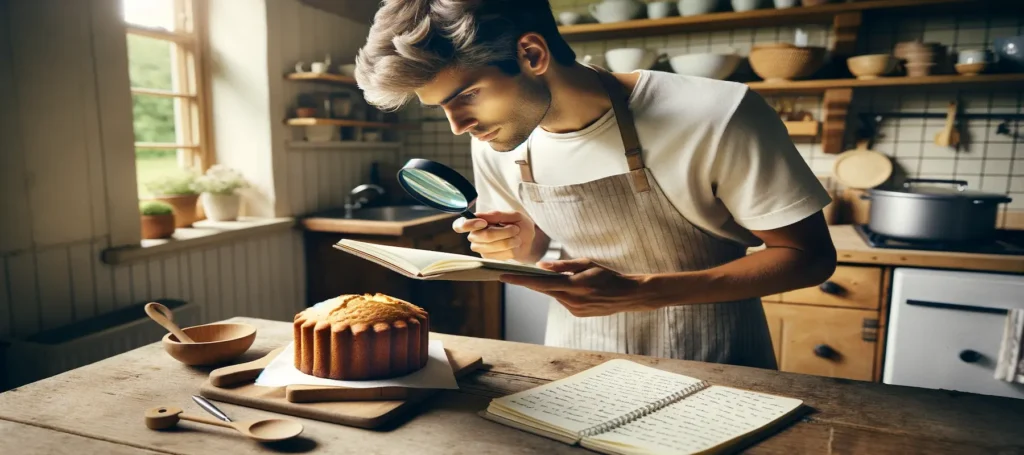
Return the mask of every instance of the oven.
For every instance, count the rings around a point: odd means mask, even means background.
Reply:
[[[1008,309],[1024,307],[1024,276],[1003,274],[907,268],[896,268],[893,273],[891,301],[882,382],[889,384],[958,391],[1024,399],[1024,384],[1009,383],[993,378]]]

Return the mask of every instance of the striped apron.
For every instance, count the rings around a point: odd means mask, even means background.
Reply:
[[[530,164],[529,140],[524,155],[517,161],[521,174],[518,195],[529,216],[552,240],[562,244],[562,258],[588,258],[623,274],[645,274],[696,271],[715,267],[743,257],[747,248],[738,243],[711,235],[695,227],[674,208],[644,164],[626,93],[621,84],[607,71],[594,67],[611,99],[630,171],[580,184],[556,186],[540,184],[534,181]],[[544,344],[570,348],[693,360],[773,369],[777,368],[765,315],[759,297],[740,301],[672,306],[644,312],[625,312],[600,317],[576,317],[552,298]]]

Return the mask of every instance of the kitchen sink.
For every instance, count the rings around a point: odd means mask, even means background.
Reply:
[[[427,206],[421,205],[404,205],[402,206],[388,206],[353,209],[350,213],[344,213],[344,219],[403,222],[444,213],[443,212]]]

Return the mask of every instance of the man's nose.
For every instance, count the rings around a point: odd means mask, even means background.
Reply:
[[[478,124],[477,120],[471,116],[463,116],[449,110],[446,112],[453,134],[460,135],[466,132]]]

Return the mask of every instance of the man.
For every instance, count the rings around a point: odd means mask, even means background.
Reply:
[[[565,274],[555,277],[505,276],[503,282],[529,287],[552,296],[545,344],[558,346],[772,368],[777,368],[760,297],[820,283],[834,272],[836,256],[821,210],[831,199],[796,151],[776,112],[743,84],[650,71],[615,74],[577,62],[575,53],[560,36],[547,0],[387,0],[377,14],[365,47],[358,53],[356,77],[368,101],[384,110],[396,109],[416,97],[423,105],[443,109],[455,134],[471,133],[475,138],[472,154],[478,196],[479,219],[457,219],[452,228],[468,235],[472,250],[487,258],[536,262],[554,239],[562,248],[563,260],[539,265]],[[746,256],[747,248],[764,242],[766,249]]]

